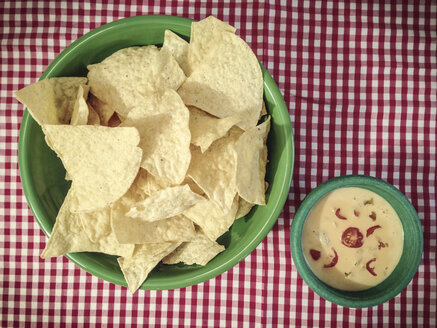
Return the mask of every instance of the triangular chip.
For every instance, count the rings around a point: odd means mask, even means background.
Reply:
[[[183,214],[201,228],[205,235],[209,237],[212,241],[216,241],[218,237],[219,237],[229,230],[235,220],[238,207],[238,197],[236,196],[230,210],[225,212],[214,202],[205,198],[192,207],[186,210]]]
[[[143,178],[142,174],[139,174],[128,192],[115,203],[111,207],[111,226],[119,243],[133,243],[137,244],[175,241],[186,241],[191,239],[195,232],[193,222],[183,216],[178,216],[153,222],[147,222],[141,219],[136,219],[126,216],[126,214],[132,206],[142,200],[146,197],[141,185]]]
[[[129,245],[129,244],[120,245],[117,241],[114,234],[109,234],[98,239],[94,242],[89,239],[83,228],[78,215],[70,212],[71,200],[71,189],[65,199],[63,204],[60,209],[50,237],[44,250],[41,255],[42,258],[56,257],[67,253],[80,252],[99,252],[113,255],[126,256],[130,256],[135,248],[133,244]]]
[[[255,204],[247,202],[247,201],[240,197],[239,198],[239,203],[238,210],[236,214],[236,219],[242,218],[243,217],[247,215],[251,210]]]
[[[217,243],[217,242],[210,240],[202,231],[198,231],[196,235],[191,241],[183,243],[172,252],[163,259],[163,264],[176,264],[181,262],[187,265],[191,265],[196,264],[201,265],[205,265],[219,253],[225,250],[224,246]]]
[[[79,86],[84,86],[87,82],[87,78],[81,77],[59,77],[53,78],[45,79],[30,85],[20,90],[15,92],[15,97],[28,108],[29,112],[39,125],[48,124],[69,124],[76,100]]]
[[[79,86],[76,100],[71,118],[71,120],[70,124],[73,125],[85,125],[88,123],[89,109],[86,100],[88,96],[89,88],[88,86]]]
[[[119,199],[129,188],[138,173],[142,152],[138,146],[139,140],[138,131],[134,128],[113,128],[98,126],[43,125],[43,130],[49,142],[48,143],[61,159],[72,181],[71,212],[87,212],[101,209]]]
[[[130,292],[133,293],[138,289],[153,269],[163,258],[174,250],[180,243],[155,243],[153,244],[149,244],[137,245],[132,256],[128,257],[122,257],[118,258],[118,262],[129,287]]]
[[[190,119],[189,124],[191,135],[191,143],[200,147],[202,153],[206,151],[211,144],[216,140],[224,136],[229,130],[229,129],[240,121],[240,117],[236,115],[221,119],[215,117],[195,107],[189,106],[190,114]]]
[[[235,178],[237,164],[236,159],[235,144],[242,132],[239,128],[233,127],[226,136],[217,140],[202,154],[199,147],[192,146],[192,159],[187,175],[192,178],[201,189],[205,192],[209,199],[214,201],[221,207],[223,211],[230,211],[237,189]]]
[[[127,192],[119,199],[111,205],[111,209],[117,205],[123,207],[126,213],[134,204],[143,200],[148,196],[144,191],[142,186],[144,177],[144,171],[141,167],[134,181]]]
[[[111,222],[111,211],[109,205],[103,209],[98,211],[77,213],[76,215],[78,216],[84,230],[88,237],[92,242],[96,242],[100,239],[109,235],[112,233]]]
[[[161,51],[169,51],[173,56],[176,60],[186,75],[188,74],[188,55],[189,43],[170,30],[165,30],[164,41]]]
[[[251,210],[255,205],[255,204],[248,202],[244,199],[240,197],[238,197],[239,199],[238,204],[238,210],[236,215],[236,219],[238,219],[246,216]],[[267,190],[269,185],[267,181],[265,181],[265,186],[264,190],[266,191]],[[267,149],[265,145],[265,154],[267,154]]]
[[[147,46],[143,47],[132,47],[119,50],[98,64],[88,66],[89,71],[88,76],[89,84],[91,88],[91,93],[104,103],[109,104],[124,118],[132,108],[142,105],[145,101],[153,92],[167,88],[177,90],[186,77],[184,73],[170,52],[161,52],[156,46]]]
[[[181,241],[179,242],[191,240],[195,232],[194,226],[192,221],[183,216],[178,216],[153,222],[148,222],[138,219],[127,217],[123,211],[116,207],[113,207],[111,214],[111,220],[112,228],[116,236],[118,242],[122,244],[140,244],[162,242],[173,241],[171,242]]]
[[[174,90],[167,89],[148,98],[141,107],[134,107],[120,126],[132,126],[137,128],[141,137],[140,146],[143,151],[143,156],[141,166],[161,181],[166,181],[166,183],[175,185],[179,184],[184,180],[191,158],[190,148],[189,112],[178,95]]]
[[[178,91],[185,104],[195,106],[219,118],[223,118],[237,114],[241,115],[242,120],[237,125],[245,130],[256,125],[262,108],[263,94],[263,81],[262,72],[258,60],[250,48],[243,40],[233,33],[227,30],[217,31],[213,28],[206,31],[213,31],[202,38],[208,38],[210,42],[199,44],[205,54],[197,65],[191,65],[192,72]],[[196,47],[196,43],[191,42],[189,54],[190,63],[199,61],[190,57],[199,52],[190,49]],[[192,23],[192,39],[197,40],[197,31],[195,27],[197,23]]]
[[[236,32],[236,28],[212,16],[210,16],[202,20],[191,24],[191,34],[188,52],[188,73],[185,75],[189,76],[211,53],[213,53],[215,48],[219,46],[217,42],[222,32],[226,32],[234,34]]]
[[[157,191],[144,200],[135,204],[127,213],[126,215],[130,217],[140,219],[149,222],[161,220],[179,215],[187,209],[193,206],[204,198],[197,194],[191,191],[188,185],[170,187]]]
[[[270,116],[267,121],[255,127],[251,128],[244,132],[236,143],[237,161],[237,169],[236,182],[239,195],[248,202],[255,204],[265,205],[265,176],[267,160],[267,152],[266,141],[270,126]]]

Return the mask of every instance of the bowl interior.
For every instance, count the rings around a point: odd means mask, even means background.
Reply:
[[[291,246],[293,259],[299,273],[311,289],[324,299],[343,306],[352,307],[368,307],[383,303],[394,297],[406,287],[416,272],[421,260],[423,247],[423,236],[419,218],[414,208],[407,198],[396,188],[384,181],[368,176],[353,175],[335,178],[327,181],[316,188],[304,199],[294,217],[291,230]],[[366,290],[353,292],[338,290],[324,283],[316,277],[307,264],[302,251],[302,232],[306,217],[315,203],[331,191],[342,187],[358,187],[368,189],[378,194],[387,200],[397,213],[402,223],[404,234],[403,252],[400,261],[390,276],[378,285]]]
[[[226,250],[220,254],[205,266],[157,265],[141,288],[146,289],[170,289],[184,287],[205,281],[218,275],[229,269],[243,259],[262,241],[274,224],[282,209],[289,191],[294,159],[293,137],[289,113],[278,87],[265,68],[261,65],[264,78],[264,91],[267,110],[272,115],[272,125],[268,140],[269,162],[267,169],[266,180],[270,183],[266,196],[267,206],[257,206],[244,218],[237,220],[229,231],[218,240],[226,246]],[[170,29],[188,40],[192,20],[180,17],[156,15],[127,18],[105,25],[90,32],[73,43],[58,56],[47,69],[41,78],[61,76],[87,76],[87,65],[99,62],[114,52],[124,47],[155,44],[162,45],[165,29]],[[30,207],[38,223],[46,235],[50,235],[58,211],[71,184],[65,180],[65,170],[61,162],[45,143],[42,130],[26,111],[23,117],[20,133],[19,148],[19,164],[23,189]],[[112,283],[127,286],[114,256],[94,253],[74,253],[65,255],[72,261],[90,273]]]

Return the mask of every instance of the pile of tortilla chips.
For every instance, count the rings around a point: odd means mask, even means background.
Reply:
[[[46,258],[73,252],[99,252],[119,256],[118,261],[131,292],[135,292],[158,263],[170,264],[179,263],[204,265],[225,249],[215,241],[231,227],[235,219],[246,215],[255,204],[265,205],[265,172],[267,160],[266,140],[270,126],[270,118],[257,125],[265,111],[263,101],[263,79],[259,63],[248,45],[236,35],[234,28],[213,17],[192,24],[190,44],[167,29],[162,46],[129,47],[118,51],[101,62],[88,66],[88,77],[63,77],[46,79],[19,90],[15,94],[41,126],[48,144],[61,160],[67,172],[65,177],[73,183],[60,209],[51,235],[41,257]]]

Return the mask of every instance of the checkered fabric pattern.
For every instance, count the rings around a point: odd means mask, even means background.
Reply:
[[[366,325],[393,327],[436,326],[437,292],[436,258],[437,224],[436,212],[437,6],[436,1],[282,1],[247,1],[236,3],[228,1],[96,1],[1,1],[0,6],[1,68],[0,121],[0,326],[6,327],[144,326],[224,326],[247,327],[276,326],[311,326],[328,327]],[[17,152],[19,129],[24,107],[14,99],[12,92],[36,81],[54,58],[75,39],[98,26],[121,18],[146,14],[169,14],[201,19],[211,14],[235,26],[276,80],[289,108],[295,135],[295,167],[291,189],[283,211],[269,235],[247,258],[226,273],[199,285],[171,291],[140,291],[131,296],[127,289],[93,277],[62,257],[42,261],[39,256],[46,242],[26,203],[19,178]],[[292,261],[289,242],[290,227],[294,213],[304,197],[310,190],[329,178],[345,174],[367,174],[387,180],[404,192],[418,211],[424,233],[424,253],[418,272],[405,291],[385,304],[365,309],[351,309],[331,304],[312,292],[299,276]]]

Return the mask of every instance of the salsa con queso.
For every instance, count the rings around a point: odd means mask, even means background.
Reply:
[[[311,269],[318,278],[327,284],[338,289],[354,291],[367,289],[377,285],[389,276],[399,262],[403,248],[403,231],[402,224],[396,212],[386,200],[377,194],[369,190],[355,187],[349,187],[333,190],[316,203],[309,213],[304,224],[302,239],[302,246],[305,258]]]

